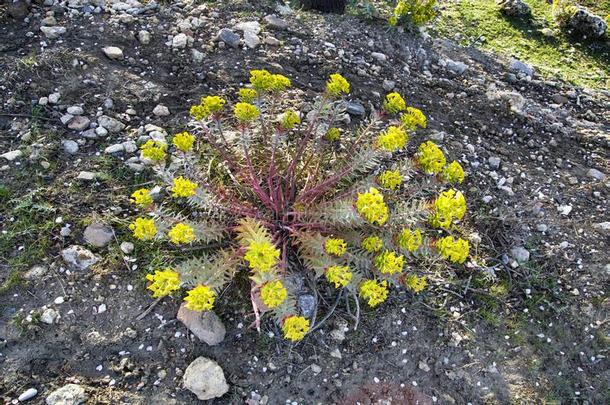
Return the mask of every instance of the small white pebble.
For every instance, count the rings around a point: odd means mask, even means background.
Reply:
[[[58,297],[54,300],[55,305],[56,304],[60,304],[64,303],[64,298],[62,296],[60,296]]]

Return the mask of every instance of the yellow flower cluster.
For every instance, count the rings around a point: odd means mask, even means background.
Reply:
[[[155,237],[157,233],[157,229],[155,223],[153,219],[137,218],[133,223],[129,225],[129,229],[133,230],[133,236],[140,240],[149,240]]]
[[[365,238],[364,238],[361,243],[362,248],[371,253],[375,253],[379,252],[382,248],[383,246],[383,242],[381,238],[377,236],[369,236]]]
[[[183,152],[187,152],[192,149],[195,141],[195,137],[188,132],[185,131],[177,134],[174,136],[172,142],[175,147]]]
[[[186,307],[191,310],[200,312],[203,311],[209,311],[213,309],[216,296],[216,293],[210,287],[203,285],[199,285],[194,288],[188,291],[187,296],[183,299],[186,303]]]
[[[430,219],[432,226],[447,229],[449,228],[454,220],[461,220],[466,212],[466,202],[462,193],[453,189],[449,189],[441,193],[434,203],[434,212]]]
[[[146,288],[153,292],[153,298],[160,298],[169,295],[180,288],[180,278],[179,274],[170,268],[163,270],[156,270],[154,274],[147,274],[146,279],[152,283]]]
[[[406,112],[401,115],[400,119],[403,126],[410,130],[415,130],[418,126],[425,129],[427,126],[427,119],[421,110],[414,107],[407,107]]]
[[[386,95],[386,98],[384,102],[383,107],[388,113],[393,114],[397,114],[402,111],[406,110],[407,106],[405,101],[400,94],[396,92],[393,92]]]
[[[248,103],[240,102],[235,105],[234,110],[234,115],[239,121],[243,123],[252,121],[256,119],[260,116],[260,111],[257,107],[253,105]]]
[[[325,135],[326,140],[330,142],[334,142],[339,140],[341,136],[341,133],[339,128],[333,127],[329,128]]]
[[[198,186],[197,184],[181,176],[173,179],[172,196],[175,197],[190,197],[196,195],[196,190]]]
[[[414,231],[408,229],[403,229],[399,235],[397,239],[398,245],[402,248],[412,252],[416,251],[421,245],[423,240],[421,232],[418,228]]]
[[[360,284],[359,289],[359,293],[362,298],[368,301],[368,305],[373,308],[384,302],[387,298],[389,293],[386,279],[380,282],[376,280],[365,280]]]
[[[285,130],[289,130],[293,129],[296,125],[301,123],[301,119],[299,114],[293,110],[289,109],[289,110],[285,111],[283,115],[282,116],[280,126]]]
[[[190,106],[189,113],[195,120],[200,121],[209,116],[209,112],[203,105],[200,104],[196,105]]]
[[[377,179],[380,186],[387,189],[394,190],[402,183],[402,176],[399,170],[386,170],[379,175]]]
[[[142,188],[137,190],[132,193],[130,201],[135,204],[139,206],[145,207],[153,203],[153,199],[151,195],[150,194],[150,190],[149,190],[145,188]]]
[[[250,70],[250,82],[257,91],[283,91],[291,86],[291,81],[286,77],[280,74],[272,74],[266,70]]]
[[[190,114],[197,120],[201,120],[210,116],[218,114],[222,109],[226,103],[226,100],[218,96],[205,96],[207,97],[202,97],[199,105],[195,105],[190,108]]]
[[[249,88],[243,88],[238,91],[238,97],[241,102],[250,103],[252,103],[256,98],[258,94],[256,90]]]
[[[284,320],[282,327],[285,339],[293,341],[298,341],[302,340],[309,330],[309,321],[303,317],[297,316],[290,316]]]
[[[148,140],[147,142],[140,146],[141,151],[144,158],[150,159],[154,161],[160,161],[164,159],[166,155],[167,148],[166,144],[158,141],[152,140]]]
[[[267,272],[277,264],[281,252],[272,244],[266,241],[258,242],[253,240],[248,247],[244,259],[249,263],[249,267],[253,270],[261,272]]]
[[[332,255],[339,256],[344,255],[347,251],[347,245],[344,239],[337,238],[328,238],[325,243],[325,249],[327,253]]]
[[[339,97],[343,94],[348,94],[350,90],[350,85],[346,79],[342,75],[338,74],[331,74],[329,79],[326,84],[326,90],[328,94],[332,97]]]
[[[325,274],[326,279],[331,283],[334,284],[335,288],[345,287],[352,279],[353,275],[350,271],[348,266],[333,265],[327,268]]]
[[[398,255],[392,251],[385,250],[376,257],[374,261],[376,267],[381,273],[390,275],[402,272],[404,264],[404,255]]]
[[[457,161],[453,161],[453,162],[447,165],[443,170],[443,179],[448,182],[455,183],[462,183],[465,177],[464,171],[461,165]]]
[[[260,294],[261,298],[263,302],[267,308],[274,308],[281,304],[285,300],[287,296],[287,291],[279,280],[278,280],[265,283],[261,289]]]
[[[405,281],[406,286],[414,292],[417,293],[421,292],[427,285],[427,279],[424,275],[423,277],[419,277],[415,275],[408,275]]]
[[[183,223],[178,223],[169,231],[167,235],[172,243],[177,245],[181,244],[185,244],[193,242],[196,238],[193,228]]]
[[[370,223],[376,223],[379,225],[385,224],[389,216],[389,210],[384,201],[383,195],[375,188],[371,187],[367,193],[358,193],[358,198],[356,204],[356,208],[358,212],[364,219]]]
[[[426,173],[432,174],[436,174],[441,172],[446,163],[445,157],[442,151],[433,141],[427,141],[419,145],[418,156],[418,161],[421,166]]]
[[[449,260],[454,263],[464,263],[469,255],[469,241],[459,238],[456,240],[451,236],[447,236],[442,238],[436,242],[436,247],[439,252],[444,258]]]
[[[398,127],[394,126],[389,126],[387,130],[381,133],[377,139],[377,145],[382,149],[389,152],[393,152],[399,149],[404,148],[408,140],[408,137],[405,131]]]

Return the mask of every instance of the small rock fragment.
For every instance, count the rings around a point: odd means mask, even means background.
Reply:
[[[208,400],[223,396],[229,389],[222,368],[213,360],[203,357],[198,357],[188,366],[184,373],[183,381],[184,387],[192,392],[197,396],[199,400]]]
[[[202,341],[211,346],[217,345],[224,340],[226,332],[224,325],[218,316],[212,311],[197,312],[189,309],[183,303],[179,309],[177,317],[190,331]]]
[[[46,398],[46,405],[78,405],[83,403],[87,400],[88,396],[82,386],[75,384],[68,384],[54,391],[48,396]]]
[[[123,59],[124,55],[122,49],[117,47],[111,46],[106,47],[102,48],[103,53],[110,59],[114,60],[118,60]]]

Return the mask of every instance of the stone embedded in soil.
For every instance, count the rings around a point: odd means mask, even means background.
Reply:
[[[188,42],[188,37],[187,35],[183,33],[178,33],[180,34],[175,35],[172,40],[172,48],[179,49],[185,48],[187,46]]]
[[[585,37],[599,38],[603,36],[606,31],[608,26],[602,17],[596,15],[584,8],[579,6],[576,11],[569,17],[568,26],[574,31],[579,33]]]
[[[15,151],[10,151],[0,155],[0,158],[3,158],[7,160],[8,161],[12,161],[22,156],[23,156],[23,152],[20,150],[13,150]]]
[[[353,102],[348,102],[346,106],[346,112],[349,114],[357,116],[364,116],[366,112],[364,107],[361,103]]]
[[[383,53],[377,52],[372,52],[371,54],[371,58],[372,57],[379,62],[383,62],[387,60],[387,56]]]
[[[90,181],[95,180],[96,176],[97,175],[93,172],[87,171],[82,171],[78,173],[77,179],[81,180]]]
[[[79,106],[71,106],[67,108],[66,112],[72,115],[82,115],[84,112],[83,108]]]
[[[41,26],[40,29],[42,31],[46,38],[51,39],[56,39],[67,32],[66,28],[61,26],[55,26],[51,27],[45,26]]]
[[[39,279],[45,275],[48,269],[46,266],[38,265],[34,265],[36,266],[31,267],[28,271],[24,273],[22,277],[26,280],[30,281],[34,280]]]
[[[446,66],[449,71],[457,75],[461,75],[462,74],[468,69],[468,65],[460,61],[454,61],[450,59],[446,59]]]
[[[264,40],[264,43],[271,46],[278,46],[282,43],[276,38],[271,36],[267,36]]]
[[[58,312],[55,309],[51,308],[46,308],[42,313],[40,317],[41,322],[42,322],[49,325],[55,323],[55,322],[60,316]]]
[[[75,116],[68,124],[68,128],[72,129],[73,130],[81,131],[89,127],[90,122],[89,118],[88,118],[84,116]]]
[[[530,252],[527,250],[522,246],[517,246],[512,248],[510,252],[512,257],[520,264],[529,261],[530,257]]]
[[[161,104],[158,104],[153,110],[153,114],[156,116],[160,117],[169,116],[170,114],[169,108]]]
[[[98,257],[90,251],[82,246],[77,245],[73,245],[61,251],[62,257],[66,264],[67,264],[72,268],[78,270],[85,270],[87,269],[99,261],[99,257]]]
[[[244,32],[252,32],[255,34],[259,34],[261,30],[261,27],[259,22],[255,21],[247,21],[249,22],[244,22],[236,24],[234,27],[235,30]]]
[[[602,172],[596,169],[592,168],[587,171],[587,175],[594,178],[595,179],[601,181],[605,181],[606,177],[606,175]]]
[[[520,74],[524,76],[533,77],[535,73],[535,71],[533,67],[532,66],[517,59],[512,59],[510,63],[509,69],[513,72],[517,74]]]
[[[488,162],[491,168],[495,170],[499,169],[501,163],[501,159],[498,157],[490,157],[488,160]]]
[[[607,232],[610,231],[610,222],[599,222],[601,223],[597,223],[593,224],[593,228],[598,230]]]
[[[198,357],[188,366],[184,373],[183,381],[184,387],[195,394],[199,400],[208,400],[221,397],[228,392],[229,388],[222,369],[215,361],[204,357]]]
[[[497,2],[499,6],[501,11],[505,14],[509,16],[518,17],[522,17],[530,15],[530,8],[527,3],[522,0],[498,0]]]
[[[78,405],[83,403],[87,400],[88,396],[82,386],[75,384],[68,384],[54,391],[46,397],[46,405]]]
[[[38,394],[38,390],[34,388],[29,388],[21,394],[19,395],[18,400],[20,402],[24,402],[34,397]]]
[[[184,304],[182,304],[178,311],[177,318],[179,320],[196,336],[202,341],[211,346],[217,345],[224,340],[226,332],[225,327],[219,317],[212,311],[207,311],[201,312],[189,310]]]
[[[145,45],[149,44],[151,40],[151,33],[145,30],[140,30],[138,33],[138,40],[141,44]]]
[[[240,36],[234,32],[230,29],[226,28],[222,28],[216,36],[215,41],[221,41],[230,46],[234,48],[238,48],[240,41]]]
[[[244,42],[249,48],[253,49],[260,45],[261,40],[260,39],[255,33],[249,31],[245,31],[247,32],[244,32]]]
[[[309,294],[301,294],[298,298],[298,304],[299,310],[304,317],[309,318],[313,315],[315,308],[316,304],[314,295]]]
[[[107,245],[112,240],[114,236],[114,232],[111,226],[99,223],[94,223],[86,227],[84,234],[84,238],[87,243],[91,246],[96,247],[103,247]]]
[[[125,241],[120,244],[120,248],[123,253],[127,254],[131,254],[134,250],[134,244],[130,242]]]
[[[288,27],[288,23],[284,20],[280,18],[275,15],[267,15],[264,19],[266,24],[271,28],[273,29],[282,30],[286,29]]]
[[[111,117],[104,115],[103,115],[99,117],[97,121],[99,125],[107,130],[111,133],[117,133],[121,131],[125,128],[125,124]]]
[[[110,59],[114,60],[118,60],[123,59],[124,55],[122,49],[117,47],[111,46],[106,47],[102,48],[103,53]]]

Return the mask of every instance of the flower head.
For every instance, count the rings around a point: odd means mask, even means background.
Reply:
[[[331,74],[329,79],[326,84],[326,90],[329,95],[333,97],[339,97],[343,94],[348,94],[350,90],[350,86],[346,79],[342,75],[338,74]]]
[[[299,316],[290,316],[284,320],[282,327],[285,339],[293,341],[298,341],[302,340],[309,330],[309,321],[303,317]]]
[[[381,187],[392,190],[395,190],[402,182],[402,176],[399,170],[386,170],[377,177],[377,181]]]
[[[407,107],[405,101],[400,94],[396,92],[393,92],[386,95],[386,98],[384,102],[383,107],[388,113],[393,114],[397,114],[402,111],[406,110]]]
[[[402,124],[409,130],[415,130],[418,126],[425,129],[427,126],[427,119],[425,115],[424,115],[422,111],[414,107],[407,107],[406,112],[401,115],[400,119]]]
[[[327,130],[327,131],[325,135],[325,139],[330,142],[335,142],[339,140],[341,136],[340,128],[332,127]]]
[[[195,120],[200,121],[209,116],[210,114],[209,110],[204,106],[200,104],[190,106],[189,113]]]
[[[436,174],[441,172],[446,163],[445,157],[442,151],[433,141],[427,141],[419,145],[418,156],[418,161],[426,173],[432,174]]]
[[[186,307],[191,310],[200,312],[212,310],[215,302],[216,294],[210,287],[203,285],[198,285],[192,289],[187,292],[187,296],[183,299],[186,303]]]
[[[263,302],[267,308],[274,308],[281,304],[285,300],[287,296],[287,291],[279,279],[275,281],[267,282],[262,287],[260,291],[260,295]]]
[[[172,142],[175,147],[183,152],[187,152],[191,150],[195,141],[195,137],[188,132],[185,131],[177,134],[174,136]]]
[[[296,125],[301,123],[301,119],[299,114],[293,110],[289,109],[283,113],[281,118],[280,125],[284,130],[289,130],[293,129]]]
[[[448,182],[455,183],[462,183],[465,177],[464,171],[461,165],[457,161],[453,161],[453,162],[447,165],[443,170],[443,179]]]
[[[250,122],[258,118],[260,114],[260,110],[255,106],[248,103],[240,102],[235,105],[234,110],[234,115],[239,121],[243,123]]]
[[[404,148],[408,140],[408,137],[405,131],[398,127],[394,126],[389,126],[387,130],[381,133],[377,139],[377,146],[383,150],[391,152]]]
[[[292,86],[290,79],[280,74],[274,74],[272,75],[273,83],[271,89],[271,90],[276,91],[283,91]]]
[[[129,227],[133,232],[133,236],[140,240],[149,240],[155,237],[157,233],[157,229],[155,223],[153,219],[137,218]]]
[[[154,274],[147,274],[146,279],[152,283],[146,288],[153,292],[153,298],[160,298],[169,295],[180,288],[180,275],[171,268],[168,268],[164,270],[156,270]]]
[[[206,96],[201,99],[201,103],[207,111],[211,114],[218,114],[222,109],[226,103],[226,100],[218,96]]]
[[[466,202],[462,193],[453,189],[449,189],[441,193],[434,203],[434,211],[430,219],[432,226],[448,229],[454,220],[461,220],[466,212]]]
[[[172,196],[175,197],[190,197],[196,195],[196,190],[198,186],[197,184],[181,176],[173,179]]]
[[[241,102],[250,103],[252,103],[256,98],[258,94],[256,90],[249,88],[241,88],[238,92],[238,97]]]
[[[153,203],[153,199],[151,195],[150,194],[150,190],[149,190],[145,188],[142,188],[135,191],[131,194],[131,198],[130,201],[135,204],[139,206],[145,207]]]
[[[187,244],[193,242],[196,238],[193,228],[183,223],[178,223],[168,232],[168,236],[173,244],[179,245],[180,244]]]
[[[383,195],[375,188],[371,187],[367,193],[358,193],[358,198],[356,204],[356,208],[359,214],[367,221],[371,223],[376,223],[379,225],[383,225],[388,220],[389,214],[389,210],[384,201]]]
[[[411,274],[411,275],[407,276],[405,280],[405,285],[414,292],[417,293],[421,292],[427,285],[427,277],[423,276],[421,277]]]
[[[259,242],[257,241],[252,241],[248,247],[244,259],[249,263],[249,267],[253,270],[261,272],[267,272],[277,264],[281,252],[272,244],[266,241]]]
[[[271,89],[273,85],[274,80],[271,74],[266,70],[250,70],[250,82],[257,91],[267,91]]]
[[[398,234],[397,242],[400,247],[409,251],[412,252],[416,251],[422,244],[422,236],[421,232],[418,228],[414,231],[407,229],[403,229],[399,235]]]
[[[385,250],[377,256],[375,257],[374,262],[376,267],[381,273],[390,275],[402,272],[404,264],[404,255],[398,255],[392,251]]]
[[[361,243],[362,248],[369,252],[370,253],[375,253],[379,252],[382,248],[383,246],[383,242],[381,238],[377,236],[369,236],[365,238],[364,238]]]
[[[341,256],[345,254],[347,250],[347,245],[344,239],[337,238],[328,238],[325,243],[325,251],[329,254],[337,256]]]
[[[436,247],[439,252],[444,258],[449,260],[454,263],[464,263],[469,255],[469,241],[459,238],[456,240],[451,236],[447,236],[442,238],[436,242]]]
[[[380,282],[376,280],[364,280],[359,287],[359,294],[363,299],[367,300],[370,307],[376,307],[387,299],[389,293],[386,279]]]
[[[352,279],[353,275],[350,271],[348,266],[342,266],[334,265],[327,268],[325,272],[325,277],[329,282],[334,284],[335,288],[345,287]]]
[[[166,155],[167,148],[166,144],[158,141],[152,140],[148,140],[147,142],[140,146],[141,151],[144,158],[150,159],[154,161],[160,161],[164,159]]]

